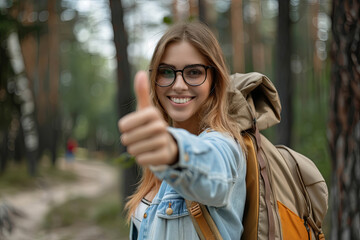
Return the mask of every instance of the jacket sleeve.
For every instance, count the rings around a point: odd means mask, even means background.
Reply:
[[[173,128],[169,127],[169,131],[177,142],[179,151],[179,156],[178,163],[171,166],[155,167],[151,168],[154,173],[159,179],[164,180],[169,184],[181,195],[186,199],[200,202],[209,206],[220,207],[226,205],[233,188],[235,182],[238,177],[245,178],[245,176],[239,176],[238,172],[243,172],[246,167],[245,159],[239,144],[231,137],[215,131],[205,131],[198,136],[191,134],[185,130]]]

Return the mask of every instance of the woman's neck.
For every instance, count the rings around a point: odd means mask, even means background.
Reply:
[[[187,122],[183,122],[177,123],[174,122],[173,126],[176,128],[179,128],[184,129],[191,133],[195,135],[199,135],[200,134],[200,130],[197,124],[192,124]]]
[[[174,121],[172,122],[174,127],[177,128],[181,128],[186,130],[191,133],[195,135],[199,135],[201,132],[200,126],[201,120],[201,118],[197,115],[195,115],[190,118],[184,121],[180,122],[176,122]]]

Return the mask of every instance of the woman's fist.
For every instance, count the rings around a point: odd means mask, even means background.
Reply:
[[[135,156],[136,160],[139,165],[149,165],[174,164],[177,160],[178,154],[178,150],[176,142],[167,129],[168,125],[163,119],[161,114],[151,103],[149,81],[146,73],[144,71],[136,73],[134,86],[138,104],[137,111],[129,114],[119,120],[118,126],[120,131],[122,132],[121,140],[124,146],[127,146],[127,150],[131,155]]]

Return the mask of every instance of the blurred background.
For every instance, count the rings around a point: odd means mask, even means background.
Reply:
[[[359,189],[360,153],[359,147],[360,137],[359,111],[360,103],[360,47],[360,2],[347,0],[283,0],[147,0],[0,0],[0,205],[0,239],[57,239],[127,239],[128,229],[122,211],[125,199],[133,192],[139,171],[120,143],[117,122],[120,117],[134,110],[136,105],[131,81],[137,70],[146,70],[157,41],[169,26],[179,21],[203,21],[211,28],[219,40],[231,73],[256,71],[267,75],[278,89],[283,107],[281,124],[264,132],[273,142],[287,145],[312,159],[323,175],[328,185],[330,207],[324,223],[325,234],[332,239],[360,239]]]

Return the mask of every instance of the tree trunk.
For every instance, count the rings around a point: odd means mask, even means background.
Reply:
[[[118,102],[119,116],[120,118],[131,112],[133,110],[132,101],[133,98],[131,89],[131,85],[130,66],[128,61],[127,50],[128,43],[127,36],[123,20],[123,10],[121,0],[110,0],[111,15],[114,34],[114,44],[115,42],[117,61],[118,65],[117,69],[118,95]],[[137,167],[135,164],[131,168],[124,169],[122,177],[122,186],[123,192],[122,196],[124,201],[129,196],[134,192],[138,174]],[[123,146],[121,146],[121,152],[125,152],[126,148]]]
[[[278,30],[277,43],[277,51],[276,58],[277,56],[276,79],[276,86],[279,93],[280,98],[282,107],[281,117],[281,121],[277,128],[277,143],[284,144],[291,147],[292,129],[292,88],[291,77],[290,60],[291,50],[290,29],[291,25],[289,15],[289,0],[285,0],[283,1],[279,1]]]
[[[190,0],[188,1],[189,5],[189,18],[192,19],[198,19],[199,15],[199,5],[197,0]]]
[[[233,72],[243,73],[245,71],[244,56],[244,48],[243,29],[242,4],[242,0],[233,0],[231,3],[231,26],[232,34],[233,56]]]
[[[57,148],[59,136],[59,130],[60,126],[58,112],[58,104],[59,82],[60,71],[59,68],[59,28],[58,30],[59,22],[59,16],[57,13],[57,9],[56,4],[57,0],[49,0],[48,3],[49,18],[48,23],[48,35],[47,35],[49,43],[48,58],[48,79],[50,88],[48,92],[49,96],[49,101],[48,105],[50,114],[49,113],[50,136],[50,140],[49,147],[51,154],[51,161],[53,166],[57,165],[56,164],[57,154]]]
[[[173,17],[173,21],[174,23],[178,22],[180,18],[179,15],[177,7],[177,0],[172,0],[171,7]]]
[[[8,39],[8,48],[9,54],[15,74],[16,89],[18,93],[21,103],[20,105],[21,111],[20,121],[24,136],[25,146],[26,150],[26,154],[28,161],[28,170],[30,175],[35,176],[37,167],[38,155],[39,142],[39,138],[35,115],[35,104],[28,78],[26,77],[25,70],[24,59],[21,50],[20,42],[17,33],[12,33]]]
[[[331,109],[330,114],[328,137],[331,153],[333,170],[332,175],[331,200],[332,205],[331,216],[332,223],[330,239],[360,239],[360,199],[359,195],[360,191],[360,83],[360,0],[333,0],[332,24],[333,40],[331,49],[332,63],[330,104]]]
[[[4,173],[7,166],[8,160],[8,147],[7,143],[8,139],[7,135],[8,133],[7,131],[1,130],[0,133],[0,176]]]
[[[33,26],[36,24],[41,24],[43,31],[35,31],[28,34],[21,40],[21,46],[22,54],[24,59],[26,76],[28,76],[30,88],[33,89],[36,108],[36,122],[38,126],[39,138],[39,157],[45,149],[50,150],[52,164],[56,165],[57,152],[60,124],[58,113],[59,71],[59,22],[56,5],[57,0],[52,0],[45,2],[41,2],[31,0],[22,2],[23,13],[25,16],[29,15],[36,9],[48,10],[48,18],[46,23],[33,22],[26,18],[22,19],[24,25],[29,26]]]
[[[265,50],[264,45],[262,41],[261,31],[259,30],[261,25],[262,18],[261,5],[260,0],[256,0],[258,1],[253,1],[253,6],[256,11],[255,19],[249,24],[249,31],[248,31],[250,36],[252,60],[253,71],[260,72],[265,72],[265,64],[264,57],[265,53],[264,48]]]
[[[198,5],[199,17],[199,21],[203,22],[204,23],[208,24],[207,11],[207,7],[206,0],[198,0]]]

